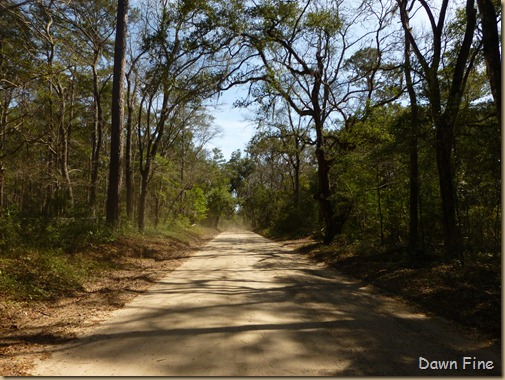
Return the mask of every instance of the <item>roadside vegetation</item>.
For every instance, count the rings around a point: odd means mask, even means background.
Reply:
[[[0,8],[0,303],[50,301],[84,291],[95,280],[122,269],[129,252],[157,261],[147,246],[154,244],[158,253],[165,243],[179,249],[200,238],[200,225],[213,232],[226,221],[240,222],[265,235],[287,239],[310,236],[316,243],[309,251],[313,257],[446,315],[498,335],[501,318],[501,80],[501,4],[494,0],[449,0],[438,4],[417,0],[345,1],[327,0],[263,0],[251,2],[215,0],[124,1],[103,0],[91,1],[2,0]],[[235,106],[249,109],[256,132],[243,151],[237,150],[228,158],[208,145],[220,131],[211,114],[224,91],[238,87],[245,89],[243,99],[236,99]]]
[[[297,251],[314,261],[321,262],[330,267],[374,286],[387,294],[410,304],[415,305],[430,315],[437,315],[456,322],[471,329],[479,335],[500,344],[502,331],[501,314],[501,295],[502,281],[500,260],[489,256],[473,258],[463,269],[455,262],[449,263],[434,255],[421,265],[410,262],[405,249],[387,249],[360,243],[348,244],[338,241],[330,245],[326,245],[315,242],[303,244]]]
[[[488,332],[501,340],[502,247],[501,172],[501,113],[499,79],[501,6],[496,1],[448,1],[436,6],[425,1],[361,2],[354,9],[346,2],[307,2],[305,8],[291,2],[266,2],[251,10],[248,31],[242,34],[244,42],[258,56],[259,64],[243,74],[242,80],[251,79],[247,74],[254,73],[248,99],[241,104],[256,112],[251,119],[258,131],[248,144],[245,156],[238,152],[230,161],[241,175],[232,184],[240,204],[240,211],[255,230],[269,237],[288,238],[310,236],[318,243],[309,250],[311,256],[419,304],[434,312]]]
[[[176,247],[183,255],[185,250],[215,234],[217,230],[210,228],[179,222],[157,229],[148,229],[141,233],[128,227],[113,231],[103,223],[83,224],[81,219],[74,221],[64,221],[64,225],[55,226],[51,223],[46,225],[28,226],[24,225],[24,229],[12,228],[10,238],[20,241],[14,249],[4,250],[0,259],[0,296],[3,302],[26,302],[49,301],[71,296],[85,290],[87,284],[107,275],[114,270],[122,270],[128,264],[122,260],[128,257],[163,259],[163,252],[172,252]]]
[[[101,225],[89,230],[88,226],[79,228],[77,222],[72,222],[72,230],[82,232],[74,234],[74,239],[80,239],[78,250],[74,244],[70,250],[54,235],[50,244],[44,243],[43,247],[34,241],[27,241],[8,254],[2,254],[0,280],[0,373],[5,376],[29,375],[32,354],[47,345],[63,343],[74,338],[82,329],[100,322],[113,310],[120,308],[138,294],[147,290],[155,282],[177,268],[201,246],[219,232],[215,228],[192,225],[180,221],[169,226],[147,229],[142,233],[127,227],[113,231]]]

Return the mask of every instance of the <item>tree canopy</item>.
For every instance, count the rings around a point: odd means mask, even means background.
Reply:
[[[424,260],[433,253],[452,261],[486,255],[496,256],[500,253],[501,101],[500,4],[491,0],[444,0],[437,4],[424,0],[349,1],[345,0],[263,0],[252,2],[215,0],[111,1],[4,0],[0,7],[0,222],[28,228],[34,220],[57,224],[63,219],[102,221],[104,217],[118,225],[133,224],[139,229],[173,222],[204,223],[217,227],[225,220],[242,220],[257,230],[294,236],[314,235],[328,244],[337,239],[350,244],[361,241],[373,247],[408,248],[411,260]],[[212,118],[212,105],[222,92],[240,85],[247,93],[236,105],[253,110],[257,131],[246,148],[225,160],[219,151],[210,151],[207,144],[219,131]],[[8,245],[7,231],[2,233],[0,244]]]

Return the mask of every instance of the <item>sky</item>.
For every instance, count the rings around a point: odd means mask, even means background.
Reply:
[[[251,138],[255,132],[255,128],[253,124],[246,120],[248,114],[247,110],[234,108],[232,103],[237,99],[243,97],[241,89],[231,89],[222,94],[218,101],[219,106],[215,109],[209,109],[210,113],[214,116],[214,124],[221,130],[221,134],[208,143],[207,148],[210,151],[215,148],[220,148],[226,160],[230,159],[231,153],[239,149],[243,151]]]

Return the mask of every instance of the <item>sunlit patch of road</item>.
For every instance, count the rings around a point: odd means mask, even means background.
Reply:
[[[497,375],[501,373],[501,356],[484,343],[461,335],[449,323],[431,318],[411,310],[391,299],[377,294],[362,283],[308,261],[294,252],[251,232],[231,231],[222,233],[176,270],[122,309],[115,312],[100,327],[92,329],[70,344],[58,348],[49,359],[39,360],[33,374],[47,376],[63,375],[126,376],[213,376],[281,376],[426,375]],[[480,371],[455,369],[419,369],[419,359],[457,361],[469,356],[494,362],[494,368]]]

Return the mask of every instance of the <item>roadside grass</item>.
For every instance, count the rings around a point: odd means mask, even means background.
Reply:
[[[94,259],[81,254],[70,256],[61,251],[53,250],[21,250],[16,258],[0,258],[0,296],[5,299],[18,301],[43,300],[49,300],[82,289],[82,283],[90,274],[98,271],[99,263]]]
[[[7,247],[0,251],[0,302],[24,302],[53,300],[63,296],[68,296],[83,290],[84,284],[109,271],[122,268],[126,265],[124,257],[151,258],[158,260],[164,260],[165,247],[183,250],[192,244],[215,234],[215,230],[207,229],[203,227],[176,224],[158,229],[149,229],[142,233],[128,227],[114,233],[101,224],[88,224],[66,223],[59,230],[54,224],[36,228],[32,225],[18,232],[21,238],[31,236],[30,240],[16,237],[17,246]]]
[[[313,242],[299,248],[298,251],[306,255],[314,261],[323,262],[328,266],[371,284],[410,303],[420,306],[424,311],[447,318],[474,329],[496,341],[501,341],[501,260],[484,255],[475,256],[467,259],[464,267],[455,262],[446,262],[435,256],[427,257],[423,265],[411,265],[404,250],[390,250],[361,243],[351,245],[336,241],[331,246]]]
[[[210,234],[213,235],[215,230],[205,227],[198,225],[188,225],[181,223],[174,223],[159,229],[147,229],[144,234],[151,236],[157,236],[163,238],[189,246],[191,243],[201,239],[201,238]]]
[[[0,232],[0,374],[7,376],[29,376],[33,355],[43,350],[44,345],[51,345],[71,340],[82,330],[99,322],[111,311],[122,307],[137,295],[147,290],[153,283],[177,268],[203,244],[220,232],[214,229],[177,223],[158,229],[148,229],[142,233],[129,226],[122,226],[120,230],[113,233],[93,225],[91,229],[84,222],[82,228],[67,222],[64,227],[74,231],[71,239],[58,229],[46,230],[45,241],[25,241],[19,237],[20,229],[16,226],[7,234]]]
[[[21,218],[15,215],[2,215],[1,222],[8,226],[8,232],[0,235],[0,301],[32,301],[51,300],[83,289],[82,285],[86,279],[100,272],[108,267],[108,261],[88,254],[88,250],[95,245],[110,242],[116,238],[111,230],[107,228],[103,222],[92,219],[72,218],[52,219]]]

